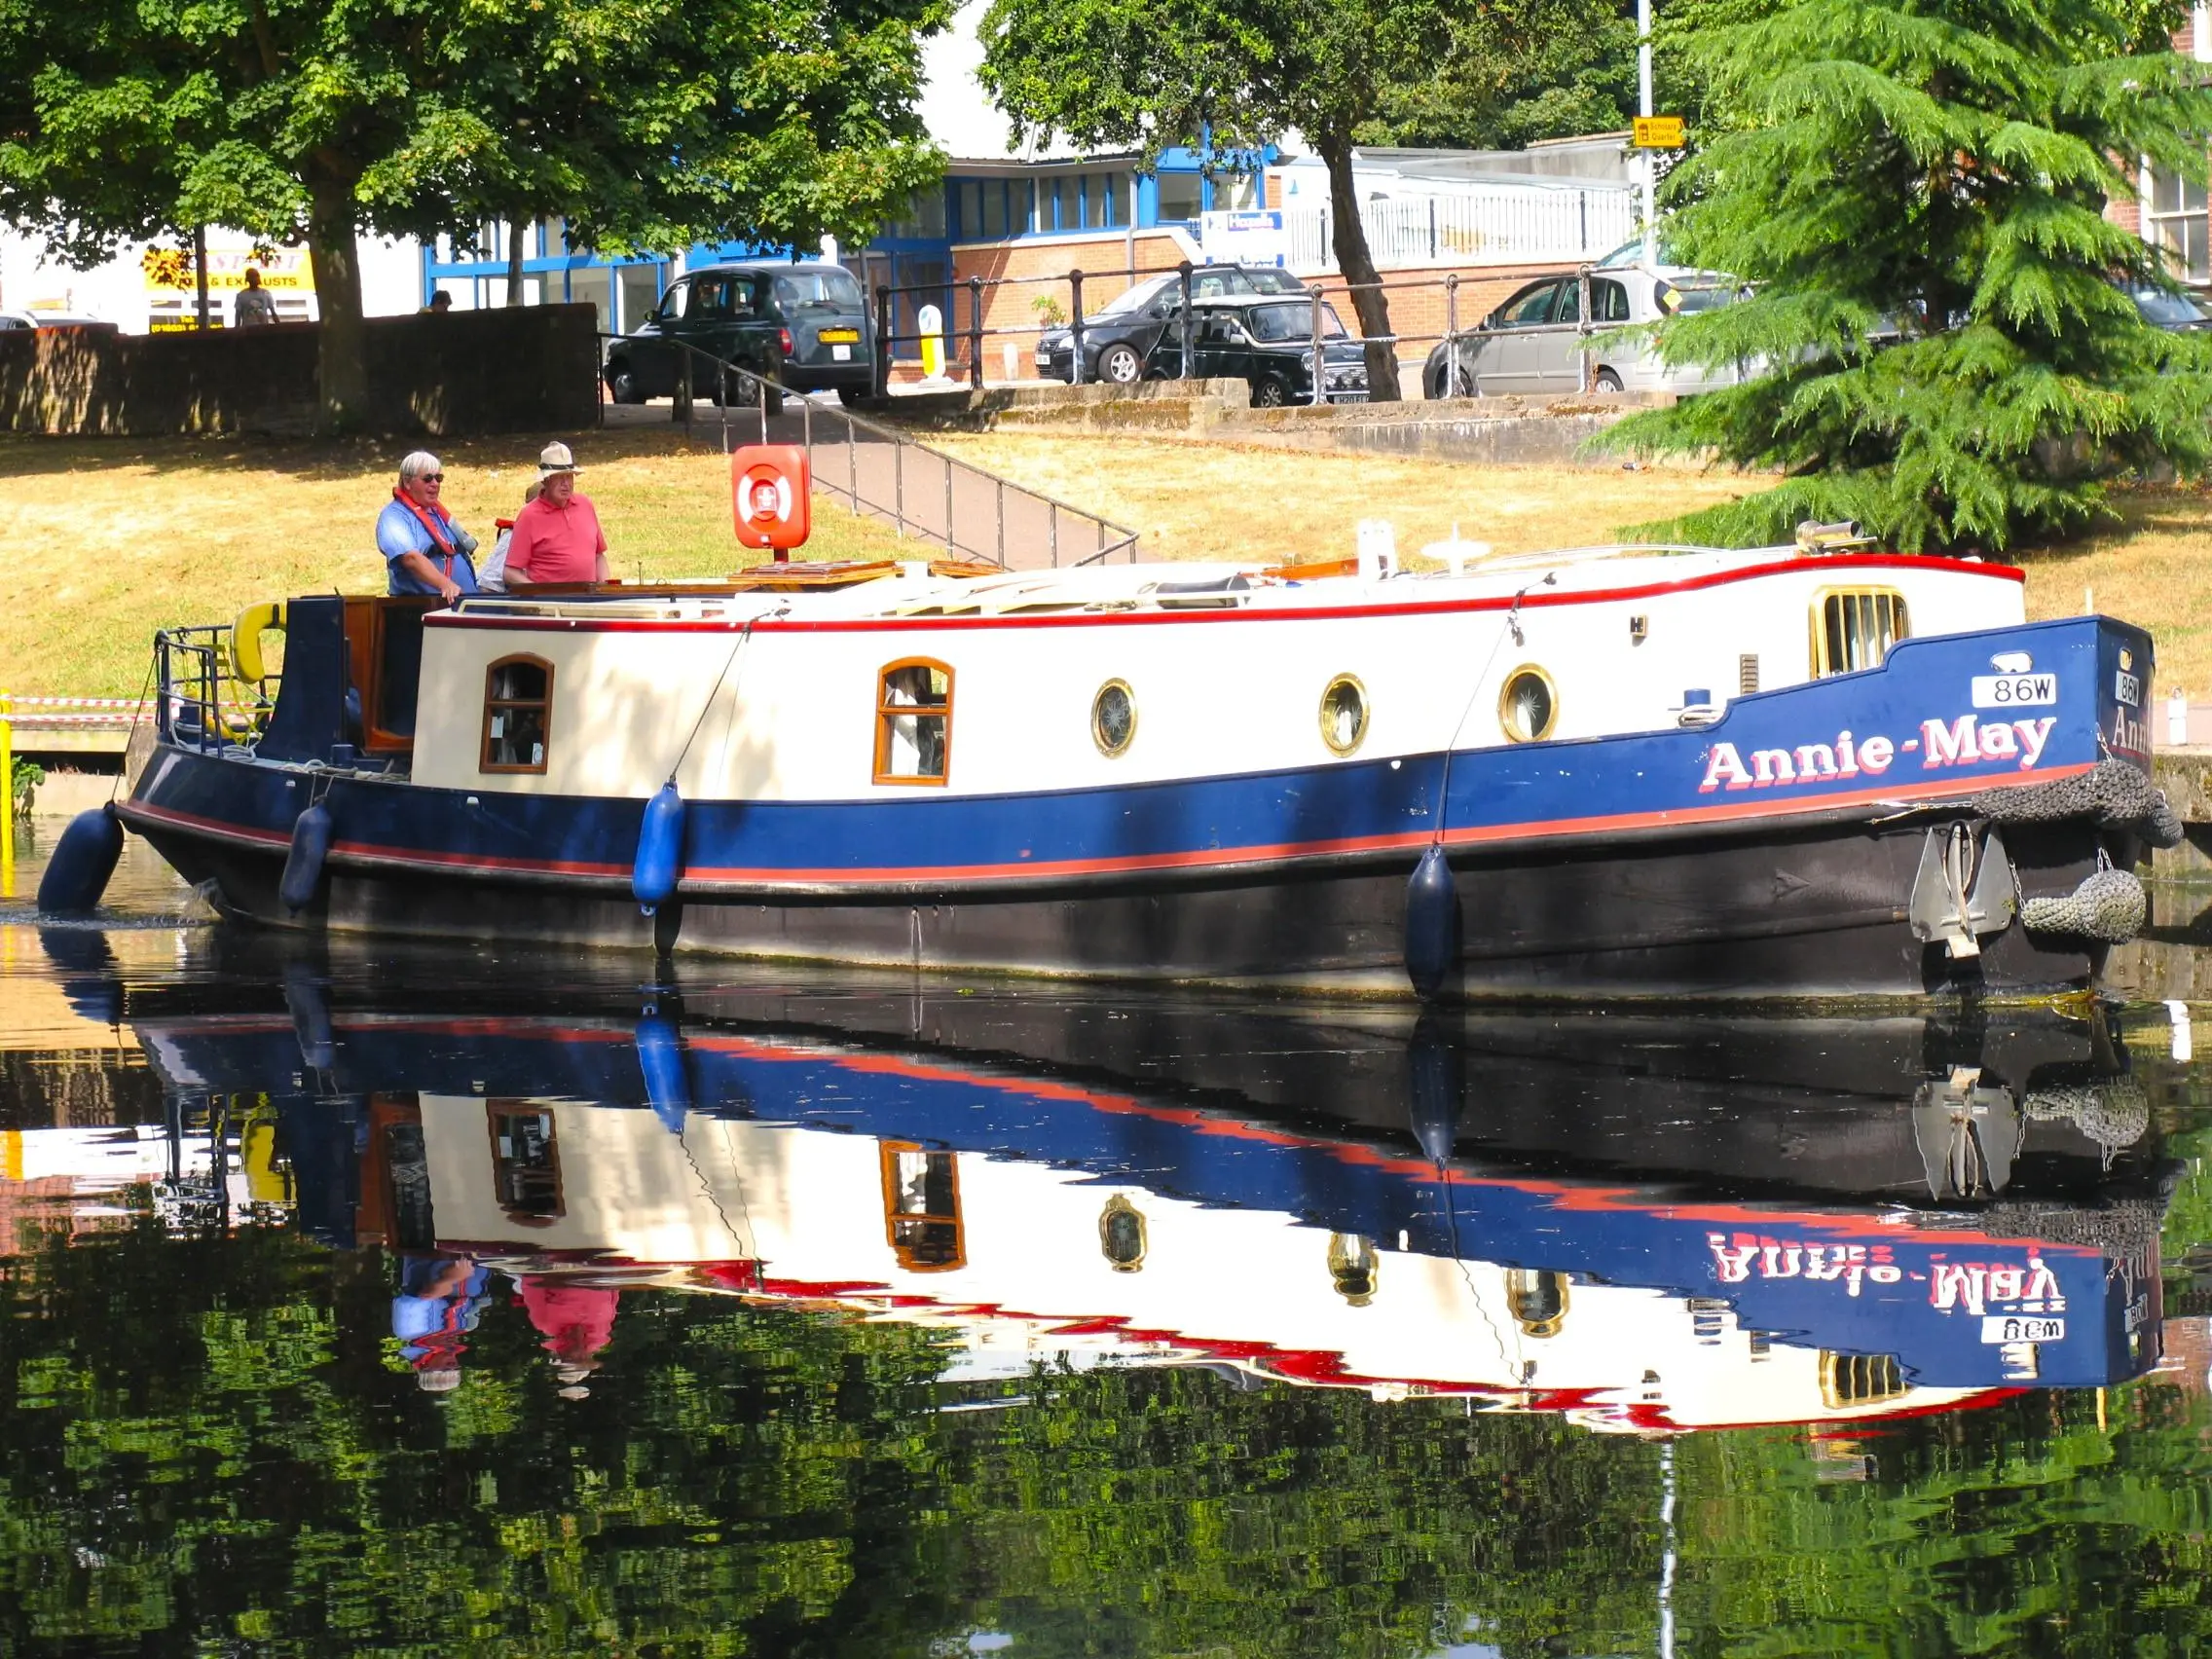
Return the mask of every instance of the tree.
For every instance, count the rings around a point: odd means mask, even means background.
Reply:
[[[1180,0],[993,0],[981,23],[983,84],[1025,140],[1063,136],[1080,145],[1136,148],[1147,166],[1169,144],[1198,142],[1222,163],[1295,130],[1327,166],[1336,259],[1367,344],[1370,396],[1395,401],[1398,378],[1388,311],[1364,232],[1352,171],[1355,131],[1377,114],[1384,88],[1429,75],[1444,45],[1456,39],[1455,9],[1443,0],[1254,0],[1236,5]]]
[[[1358,129],[1362,143],[1430,147],[1513,148],[1537,140],[1609,132],[1626,129],[1637,101],[1635,5],[1632,0],[1615,0],[1601,8],[1574,5],[1568,0],[1515,0],[1514,4],[1468,8],[1454,19],[1454,50],[1439,55],[1433,72],[1384,88],[1375,116]]]
[[[322,315],[321,378],[325,417],[339,425],[360,418],[367,392],[356,235],[468,233],[486,219],[563,214],[576,246],[671,253],[697,241],[740,237],[776,242],[864,237],[942,168],[918,121],[919,41],[949,18],[948,0],[501,0],[449,9],[383,0],[84,0],[67,6],[0,6],[0,217],[45,235],[58,253],[83,264],[107,256],[118,242],[205,221],[310,243]]]
[[[1779,486],[1651,531],[1727,542],[1781,539],[1801,518],[1856,519],[1908,550],[1988,547],[2078,530],[2099,513],[2105,480],[2165,463],[2194,473],[2212,458],[2212,352],[2143,324],[2121,285],[2171,285],[2157,250],[2102,215],[2106,199],[2133,194],[2132,162],[2201,180],[2212,104],[2199,68],[2168,54],[2124,55],[2145,31],[2146,10],[2100,0],[1803,0],[1690,40],[1685,56],[1707,83],[1722,128],[1668,180],[1670,259],[1738,276],[1752,286],[1739,302],[1661,325],[1657,348],[1669,363],[1765,365],[1745,384],[1634,417],[1609,434],[1614,445],[1643,452],[1707,452],[1729,463],[1783,472]]]

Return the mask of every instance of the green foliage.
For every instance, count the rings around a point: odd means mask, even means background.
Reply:
[[[330,1255],[274,1232],[176,1242],[147,1224],[122,1235],[49,1239],[0,1278],[0,1651],[512,1654],[927,1655],[980,1630],[1006,1631],[1030,1655],[1398,1656],[1443,1647],[1476,1622],[1511,1654],[1649,1650],[1656,1558],[1652,1449],[1430,1400],[1382,1405],[1354,1390],[1248,1389],[1203,1370],[1039,1372],[996,1410],[940,1411],[978,1386],[940,1381],[956,1351],[929,1331],[663,1292],[629,1291],[588,1399],[565,1399],[522,1309],[497,1294],[469,1340],[461,1388],[432,1396],[385,1365],[391,1270],[375,1254]]]
[[[37,790],[45,782],[47,773],[38,763],[15,757],[12,762],[10,786],[14,799],[14,809],[18,818],[27,816],[33,806]]]
[[[1437,55],[1430,68],[1382,89],[1376,115],[1358,129],[1360,142],[1433,147],[1514,148],[1536,140],[1613,131],[1627,127],[1637,103],[1635,0],[1618,0],[1600,8],[1570,5],[1567,0],[1516,0],[1512,5],[1467,8],[1453,19],[1454,49]]]
[[[310,239],[324,316],[344,330],[359,316],[354,233],[470,235],[482,221],[562,214],[577,246],[672,252],[696,241],[739,238],[804,243],[824,235],[865,238],[942,166],[917,118],[920,39],[947,21],[948,0],[504,0],[442,8],[396,0],[0,0],[0,218],[44,235],[65,256],[89,264],[127,240],[220,222],[277,240]]]
[[[2196,66],[2167,54],[2121,56],[2145,27],[2145,13],[2088,0],[1936,0],[1929,6],[1804,0],[1694,38],[1684,55],[1710,89],[1714,133],[1670,179],[1670,257],[1755,283],[1743,302],[1662,325],[1658,349],[1670,363],[1767,365],[1764,375],[1623,423],[1611,442],[1641,452],[1706,452],[1734,464],[1784,472],[1779,486],[1654,531],[1726,542],[1784,539],[1799,518],[1854,519],[1908,549],[1992,547],[2078,531],[2099,514],[2104,479],[2168,465],[2193,475],[2212,460],[2212,350],[2144,325],[2120,284],[2167,284],[2155,249],[2101,215],[2106,199],[2133,193],[2121,157],[2202,179],[2212,98]]]

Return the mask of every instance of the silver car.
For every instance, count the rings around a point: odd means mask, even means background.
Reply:
[[[1518,290],[1470,332],[1438,344],[1423,367],[1423,387],[1426,397],[1566,393],[1583,390],[1694,392],[1738,383],[1747,376],[1739,364],[1716,369],[1662,365],[1648,338],[1609,339],[1620,329],[1729,304],[1745,290],[1735,280],[1721,275],[1677,267],[1603,269],[1539,279]]]

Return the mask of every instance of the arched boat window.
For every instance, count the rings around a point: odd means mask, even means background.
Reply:
[[[964,1231],[961,1216],[956,1154],[930,1150],[910,1143],[886,1141],[880,1144],[880,1165],[887,1239],[901,1268],[913,1272],[948,1272],[965,1267]]]
[[[1902,595],[1891,589],[1827,590],[1817,599],[1811,617],[1811,668],[1814,679],[1880,667],[1894,645],[1909,637],[1908,611]]]
[[[548,750],[553,668],[549,661],[520,654],[494,661],[487,670],[480,771],[489,772],[544,773]]]
[[[532,1228],[549,1225],[566,1214],[554,1116],[548,1109],[528,1101],[495,1098],[486,1102],[497,1202],[509,1221]]]
[[[872,781],[881,784],[942,785],[947,781],[953,696],[953,671],[945,664],[927,659],[908,659],[888,665],[880,671]]]
[[[1823,1350],[1820,1355],[1821,1387],[1825,1405],[1831,1409],[1866,1406],[1896,1401],[1910,1393],[1898,1357],[1890,1354],[1853,1354]]]

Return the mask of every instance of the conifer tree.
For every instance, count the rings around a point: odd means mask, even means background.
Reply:
[[[1687,452],[1784,474],[1772,489],[1644,532],[1736,544],[1786,539],[1797,521],[1853,519],[1906,550],[1991,548],[2078,531],[2101,514],[2110,479],[2169,464],[2187,477],[2212,461],[2212,349],[2146,325],[2123,287],[2173,285],[2160,252],[2102,214],[2107,200],[2132,198],[2138,165],[2201,180],[2212,110],[2203,67],[2166,52],[2128,55],[2146,19],[2123,0],[1801,0],[1685,43],[1727,124],[1670,178],[1669,259],[1733,275],[1749,286],[1739,302],[1660,324],[1657,350],[1671,364],[1766,366],[1741,385],[1631,418],[1609,435],[1610,446],[1643,453]]]

